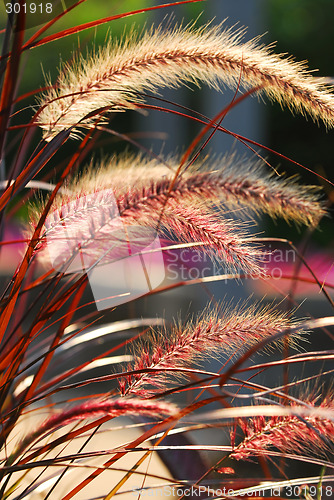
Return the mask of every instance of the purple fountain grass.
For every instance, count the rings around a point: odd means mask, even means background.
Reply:
[[[43,237],[47,243],[48,247],[56,257],[52,265],[57,267],[69,264],[76,255],[80,255],[91,266],[114,261],[121,259],[128,255],[127,244],[135,240],[138,253],[148,245],[151,234],[146,229],[162,234],[172,231],[178,240],[187,243],[197,242],[204,251],[213,258],[217,259],[222,258],[230,269],[240,268],[250,274],[263,275],[260,264],[263,253],[254,245],[254,238],[250,238],[241,228],[247,225],[228,220],[206,209],[200,209],[193,206],[169,204],[162,216],[152,206],[137,210],[131,209],[123,212],[121,217],[111,217],[107,206],[99,204],[99,197],[98,193],[95,197],[94,211],[88,212],[79,201],[80,208],[68,218],[53,214],[47,222],[47,226]],[[128,229],[131,229],[131,240],[128,240]],[[61,231],[67,220],[66,230]]]
[[[85,118],[88,114],[107,107],[112,111],[134,108],[143,99],[140,91],[153,91],[160,87],[178,87],[181,83],[192,82],[197,83],[201,81],[217,89],[221,84],[233,87],[240,82],[246,88],[259,86],[270,98],[294,110],[310,116],[316,120],[322,120],[327,126],[334,126],[334,99],[325,84],[325,80],[311,76],[303,64],[294,62],[289,58],[273,54],[271,50],[260,45],[257,39],[241,44],[242,31],[222,30],[222,26],[212,27],[208,25],[197,30],[192,27],[177,27],[172,30],[152,29],[140,37],[133,32],[121,43],[110,42],[98,52],[86,60],[81,58],[72,66],[66,65],[58,78],[57,85],[49,90],[40,102],[41,110],[37,120],[44,131],[44,139],[49,140],[60,131],[76,125],[90,125],[94,118]],[[78,134],[72,132],[73,137]]]
[[[285,314],[270,306],[254,306],[219,309],[205,313],[204,312],[196,321],[190,321],[186,324],[175,327],[172,332],[162,331],[158,333],[153,332],[147,342],[138,344],[137,353],[137,360],[133,366],[128,366],[128,370],[161,369],[163,373],[145,373],[130,375],[122,380],[120,384],[122,394],[134,394],[146,397],[163,388],[168,381],[183,377],[183,373],[177,373],[178,368],[187,367],[193,362],[208,357],[215,357],[217,353],[226,356],[233,356],[237,353],[290,328],[300,328],[298,332],[290,336],[289,341],[291,346],[305,332],[299,322],[291,319],[288,314]],[[175,369],[175,373],[164,372],[163,368]]]
[[[116,158],[106,159],[99,165],[91,165],[94,176],[88,173],[71,185],[71,190],[81,191],[84,187],[97,190],[99,186],[112,187],[119,190],[131,189],[131,196],[128,196],[128,204],[149,200],[166,196],[177,200],[182,199],[195,200],[199,198],[204,199],[208,203],[220,202],[229,209],[238,208],[267,213],[273,217],[277,216],[293,222],[315,225],[325,213],[324,205],[320,200],[319,187],[299,185],[294,178],[285,178],[266,171],[262,162],[237,157],[233,154],[212,158],[208,156],[198,160],[187,170],[176,176],[180,163],[180,159],[173,157],[168,157],[164,163],[140,155],[124,154]]]
[[[204,208],[195,208],[192,203],[187,204],[186,202],[181,206],[174,201],[168,205],[161,220],[164,227],[173,231],[177,236],[179,241],[188,242],[196,242],[202,245],[202,249],[214,260],[222,259],[227,266],[232,272],[241,269],[252,275],[261,276],[265,274],[261,268],[260,264],[263,257],[264,253],[255,243],[256,239],[248,236],[245,230],[247,226],[241,222],[236,223],[235,221],[223,218],[221,215]]]
[[[142,234],[143,241],[142,248],[145,248],[145,229],[150,229],[156,232],[165,234],[170,230],[181,242],[198,242],[212,256],[223,258],[232,269],[238,266],[249,273],[262,274],[259,259],[262,254],[255,246],[253,240],[241,229],[245,224],[226,219],[205,205],[200,198],[189,203],[187,199],[169,200],[164,192],[151,197],[131,188],[125,194],[115,198],[114,193],[111,189],[106,189],[78,197],[74,194],[66,199],[63,194],[58,209],[51,212],[46,221],[45,230],[42,239],[54,255],[57,266],[66,265],[78,253],[93,266],[103,257],[103,263],[124,257],[127,250],[127,229],[135,228],[138,243]]]
[[[218,126],[224,116],[251,95],[264,96],[329,127],[334,127],[334,93],[326,78],[314,78],[304,65],[261,45],[258,38],[244,43],[244,30],[233,31],[210,23],[199,29],[193,24],[152,28],[138,35],[133,28],[121,41],[110,40],[93,54],[63,65],[56,84],[50,86],[38,101],[38,109],[29,123],[23,123],[27,114],[17,107],[34,92],[16,95],[23,53],[32,54],[39,46],[108,21],[100,19],[44,37],[43,32],[86,0],[80,1],[26,38],[23,2],[16,3],[20,10],[6,26],[0,64],[4,85],[0,89],[1,220],[5,228],[33,195],[32,190],[48,188],[50,201],[36,203],[31,216],[34,235],[13,276],[4,279],[0,301],[1,319],[0,379],[1,437],[0,498],[34,498],[42,488],[46,498],[76,498],[88,485],[87,498],[99,494],[98,475],[122,470],[119,460],[142,455],[135,464],[127,462],[123,478],[104,482],[101,495],[108,499],[122,492],[121,487],[138,472],[142,489],[150,478],[161,478],[150,462],[151,453],[158,454],[168,469],[169,483],[202,485],[214,470],[237,476],[227,479],[234,492],[247,482],[257,488],[273,477],[265,457],[293,458],[324,466],[334,439],[333,396],[325,396],[320,403],[311,388],[303,399],[293,398],[289,392],[295,382],[289,379],[294,367],[315,367],[312,374],[297,374],[296,384],[324,379],[334,371],[324,365],[333,359],[333,352],[322,348],[302,356],[289,354],[313,327],[330,338],[333,317],[308,322],[294,318],[290,306],[297,299],[294,286],[289,291],[289,301],[283,313],[279,304],[252,304],[252,300],[231,307],[234,299],[194,312],[190,319],[166,325],[159,306],[171,312],[168,292],[194,286],[201,301],[201,291],[211,293],[205,284],[231,279],[278,277],[287,256],[275,249],[271,259],[262,243],[271,239],[254,234],[257,217],[263,213],[290,223],[305,224],[307,241],[328,211],[319,188],[300,185],[297,179],[278,174],[267,162],[227,156],[215,157],[205,152],[214,133],[228,132],[247,146],[249,140]],[[205,126],[189,146],[178,144],[184,155],[160,157],[124,134],[107,128],[108,113],[147,108],[185,117]],[[227,86],[236,92],[231,104],[210,120],[181,105],[178,112],[163,107],[172,102],[159,99],[156,107],[148,103],[161,88],[203,84],[220,91]],[[146,151],[147,155],[127,152],[91,164],[78,176],[73,171],[81,171],[83,159],[92,157],[94,147],[106,144],[112,135]],[[214,441],[221,429],[239,426],[245,435],[237,446],[233,432],[230,446],[192,445],[187,431],[214,430]],[[297,241],[284,240],[284,224],[280,237],[271,240],[290,245],[294,256],[307,266],[324,297],[333,305],[327,278],[331,265],[330,259],[319,280]],[[126,436],[121,447],[108,432],[98,434],[99,426],[117,416],[137,416],[143,421],[134,425],[120,423],[121,432],[135,427],[138,437]],[[248,460],[258,456],[262,470],[244,483],[242,467],[220,467],[222,459]],[[202,265],[207,255],[233,275],[206,276]],[[272,349],[284,359],[253,364],[252,356]],[[198,450],[226,452],[216,465],[203,462]],[[36,409],[48,412],[46,418],[28,430],[23,426]],[[182,268],[193,271],[190,258],[196,255],[201,277],[182,278]],[[212,403],[230,406],[227,411],[196,413]],[[256,377],[274,369],[279,381],[269,379],[261,386]],[[170,249],[174,257],[174,279],[163,258]],[[214,372],[199,369],[201,364],[215,360],[221,364]],[[162,398],[186,396],[180,409]],[[45,273],[35,262],[48,256],[51,264]],[[263,398],[276,394],[279,404],[265,406]],[[293,262],[292,282],[301,280],[297,262]],[[154,6],[151,10],[194,1],[189,0]],[[7,240],[1,250],[2,257],[13,248]],[[281,459],[279,473],[292,477]],[[82,139],[81,143],[65,144],[69,137]],[[35,140],[39,126],[45,142]],[[109,22],[135,12],[108,17]],[[159,296],[156,319],[151,313]],[[252,397],[255,407],[242,405]],[[188,304],[182,299],[180,316]],[[140,131],[138,142],[148,137]],[[143,474],[138,468],[148,460]],[[111,455],[102,463],[102,455]]]
[[[235,447],[230,456],[238,460],[248,460],[256,456],[264,456],[273,449],[277,450],[283,453],[295,453],[299,454],[305,452],[322,456],[326,456],[329,452],[333,452],[334,438],[334,404],[332,396],[328,396],[319,404],[317,404],[317,397],[313,400],[309,398],[303,402],[306,406],[333,411],[333,419],[321,418],[318,416],[306,416],[302,418],[297,415],[285,416],[273,416],[269,418],[262,416],[258,416],[251,419],[244,420],[240,420],[239,424],[244,434],[244,438],[240,444]],[[292,410],[301,403],[296,402],[289,405]]]
[[[133,399],[119,398],[121,399],[89,401],[52,415],[42,422],[35,430],[24,437],[10,456],[9,456],[7,465],[12,465],[29,446],[38,439],[47,434],[74,422],[106,416],[113,418],[125,415],[135,415],[155,417],[175,415],[178,411],[176,406],[171,403],[160,401],[151,401],[132,398]]]
[[[258,163],[251,167],[235,160],[234,156],[215,161],[224,165],[223,170],[203,170],[204,160],[190,170],[176,177],[173,172],[177,171],[177,162],[173,159],[170,169],[165,165],[134,155],[124,156],[108,161],[96,168],[96,176],[92,176],[93,166],[80,178],[73,181],[56,197],[53,208],[46,221],[44,237],[53,248],[57,263],[65,265],[80,250],[81,255],[93,265],[103,256],[103,263],[121,258],[127,248],[126,239],[120,235],[129,226],[136,226],[138,241],[142,238],[145,245],[145,227],[157,232],[171,232],[182,242],[198,243],[212,256],[223,259],[233,271],[239,268],[251,274],[262,274],[259,263],[262,253],[254,240],[247,235],[246,224],[227,219],[215,209],[218,203],[230,210],[239,207],[246,210],[261,211],[299,222],[315,224],[326,211],[312,188],[301,187],[287,179],[276,178],[261,171]],[[39,209],[33,216],[37,224]]]

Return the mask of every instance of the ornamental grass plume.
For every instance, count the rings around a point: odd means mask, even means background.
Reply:
[[[171,403],[156,401],[141,400],[133,398],[132,399],[120,398],[122,399],[89,401],[52,415],[45,420],[32,432],[26,435],[21,441],[13,453],[9,456],[7,465],[12,465],[19,456],[34,442],[44,436],[56,430],[74,422],[106,416],[111,419],[117,417],[125,415],[131,415],[155,417],[175,415],[177,412],[177,407]]]
[[[299,186],[289,179],[276,178],[263,172],[258,163],[253,166],[236,160],[235,156],[216,160],[215,164],[206,165],[205,160],[179,175],[175,175],[178,163],[175,159],[165,164],[146,159],[141,155],[127,155],[116,159],[106,160],[99,166],[91,165],[86,174],[68,184],[56,198],[45,224],[44,238],[55,257],[54,266],[65,266],[79,252],[89,266],[93,266],[102,259],[104,263],[119,259],[126,254],[128,245],[126,239],[127,227],[135,231],[138,249],[142,239],[142,249],[147,241],[147,230],[168,235],[173,234],[179,241],[197,243],[214,259],[223,259],[232,271],[240,269],[250,274],[261,274],[260,261],[263,254],[254,237],[247,235],[248,223],[232,220],[224,216],[224,211],[238,209],[268,213],[274,217],[281,216],[288,220],[315,225],[325,213],[324,207],[314,189]],[[222,162],[223,170],[213,169],[214,165],[218,167]],[[40,210],[33,216],[37,222]]]
[[[218,308],[214,311],[204,312],[198,319],[176,327],[170,332],[165,329],[158,333],[152,332],[150,337],[144,342],[139,343],[136,350],[136,361],[128,370],[142,370],[149,369],[150,373],[142,373],[129,375],[120,382],[121,392],[125,394],[133,394],[142,396],[148,396],[163,388],[167,382],[184,376],[178,369],[190,366],[193,362],[218,355],[228,357],[246,350],[264,340],[293,328],[295,333],[288,338],[289,345],[293,346],[296,340],[304,333],[301,323],[272,307],[268,306],[254,305],[247,308],[245,304],[243,307],[226,308],[222,310]],[[159,372],[153,372],[156,368]],[[169,369],[165,373],[163,369]]]
[[[150,236],[145,229],[151,230],[158,234],[166,234],[171,231],[178,240],[186,243],[191,242],[198,242],[207,253],[216,258],[222,258],[231,269],[240,268],[250,273],[261,274],[260,262],[261,252],[254,244],[253,239],[241,228],[246,225],[226,218],[205,206],[199,197],[191,202],[181,198],[177,201],[173,198],[169,201],[166,193],[158,193],[151,196],[139,189],[133,188],[116,198],[112,189],[106,189],[78,197],[70,196],[65,205],[63,195],[61,203],[47,218],[43,238],[56,259],[57,267],[68,264],[79,252],[91,265],[97,265],[102,258],[104,263],[122,258],[127,254],[128,230],[134,229],[131,240],[136,240],[137,252],[144,248]]]
[[[128,153],[110,158],[106,158],[97,164],[91,164],[84,175],[74,180],[68,187],[68,194],[60,194],[56,202],[58,206],[64,197],[63,203],[75,193],[78,197],[87,192],[99,191],[103,187],[112,189],[123,196],[118,208],[121,212],[132,206],[161,200],[164,196],[179,202],[186,200],[192,201],[205,200],[205,204],[220,203],[229,210],[239,209],[259,213],[266,213],[274,217],[281,217],[288,221],[315,226],[321,217],[326,214],[324,204],[321,200],[319,186],[304,186],[298,182],[296,178],[289,178],[269,172],[265,169],[262,161],[254,161],[244,158],[239,158],[234,154],[212,157],[208,155],[193,162],[189,168],[183,168],[180,174],[176,176],[182,159],[174,156],[168,156],[165,161],[140,154]]]
[[[186,486],[204,487],[206,496],[226,481],[211,474],[216,471],[230,475],[227,485],[242,496],[275,483],[271,456],[293,458],[320,467],[306,479],[305,463],[297,478],[280,459],[279,473],[299,484],[321,484],[332,478],[319,469],[328,466],[329,446],[333,446],[332,396],[319,403],[311,389],[302,403],[289,394],[293,385],[322,380],[333,374],[333,350],[322,345],[321,335],[332,341],[333,315],[306,321],[293,317],[300,306],[307,307],[309,302],[298,303],[295,284],[306,282],[298,258],[310,272],[306,279],[321,291],[314,309],[318,314],[322,296],[334,308],[330,279],[331,260],[321,270],[321,278],[303,250],[319,225],[323,241],[332,233],[327,200],[317,187],[304,185],[294,177],[276,174],[272,154],[300,169],[301,164],[219,125],[226,115],[255,92],[331,128],[334,124],[334,93],[325,78],[314,78],[304,65],[261,45],[258,39],[243,42],[243,32],[209,24],[151,28],[139,35],[133,29],[120,41],[110,41],[90,55],[63,65],[56,83],[38,94],[39,107],[29,123],[24,123],[31,103],[27,101],[42,84],[38,79],[20,95],[20,76],[26,84],[22,55],[35,54],[55,41],[126,16],[196,2],[185,0],[140,9],[77,25],[46,35],[45,30],[89,5],[85,0],[79,0],[30,34],[25,29],[31,20],[23,8],[35,8],[22,0],[5,4],[14,10],[3,31],[1,25],[0,93],[0,235],[5,235],[17,214],[25,218],[37,190],[37,200],[32,211],[30,234],[21,242],[26,251],[14,273],[2,265],[0,307],[0,497],[10,500],[101,498],[108,500],[119,494],[144,496],[149,480],[183,487],[180,495],[186,496]],[[108,112],[152,109],[204,125],[190,145],[178,144],[181,155],[158,156],[141,143],[149,137],[147,131],[120,133],[120,123],[115,120],[115,130],[109,129]],[[186,107],[157,97],[153,105],[146,102],[164,88],[203,84],[219,90],[227,86],[236,91],[232,102],[212,119]],[[278,291],[286,253],[270,254],[262,245],[265,240],[272,249],[278,242],[293,251],[293,269],[288,277],[293,286],[267,306],[265,301],[221,299],[232,291],[220,287],[237,278],[240,285],[247,279],[242,294],[249,295],[249,279],[265,280]],[[212,134],[228,133],[245,145],[270,150],[270,160],[254,161],[231,154],[218,157],[209,153]],[[279,221],[274,238],[252,233],[261,214],[304,227],[304,240]],[[314,350],[292,356],[289,351],[313,329],[318,329]],[[237,462],[233,469],[222,462],[226,459],[246,460],[259,457],[258,469],[249,478]],[[241,444],[217,442],[224,430],[239,425],[245,434]],[[137,417],[135,424],[125,419],[107,430],[99,426],[119,415]],[[273,348],[276,359],[254,362],[253,356]],[[46,419],[27,428],[28,417],[48,411]],[[323,164],[322,143],[307,170]],[[19,241],[0,241],[0,258]],[[152,465],[158,455],[166,469],[160,474]],[[177,294],[194,287],[191,313],[187,295]],[[192,445],[192,435],[204,429],[205,438]],[[52,265],[46,270],[35,264],[48,256]],[[209,372],[199,366],[213,360],[220,363]],[[320,176],[326,194],[332,199],[324,174]],[[204,265],[207,256],[224,268]],[[113,156],[98,161],[91,158],[103,158],[102,146]],[[109,0],[107,9],[119,8],[119,1]],[[164,399],[178,398],[178,408]],[[117,148],[126,152],[116,154],[113,139],[117,136]],[[264,156],[250,147],[257,159]],[[204,461],[198,451],[208,452]],[[223,406],[211,411],[211,404]],[[43,134],[40,142],[34,132]]]
[[[322,418],[316,415],[301,417],[297,415],[285,416],[274,416],[269,418],[260,416],[245,420],[240,419],[239,425],[244,434],[244,437],[240,444],[235,447],[230,456],[237,460],[249,460],[253,457],[264,456],[274,450],[284,453],[293,453],[298,454],[307,453],[313,455],[326,457],[333,453],[334,439],[334,404],[332,395],[323,398],[320,404],[317,404],[318,397],[314,398],[309,398],[302,403],[309,407],[333,411],[332,419],[326,418]],[[292,402],[289,406],[293,412],[294,407],[299,404]]]
[[[40,102],[41,111],[36,120],[44,131],[44,139],[49,140],[62,130],[78,125],[81,126],[93,124],[95,118],[87,115],[99,111],[117,111],[134,108],[143,101],[143,92],[152,91],[162,87],[178,87],[182,83],[192,82],[197,84],[202,82],[217,89],[222,84],[233,88],[240,82],[245,88],[258,87],[270,98],[317,121],[321,120],[329,127],[334,126],[334,97],[325,84],[325,80],[311,76],[303,64],[294,62],[289,58],[274,54],[271,50],[260,45],[257,39],[245,43],[241,43],[242,31],[233,32],[228,29],[223,30],[221,25],[214,27],[207,25],[197,30],[191,25],[185,28],[177,27],[168,31],[161,28],[153,29],[139,36],[133,30],[127,38],[120,43],[111,42],[87,59],[80,58],[74,65],[65,65],[55,87],[51,87]],[[73,137],[77,136],[77,132],[71,132]]]

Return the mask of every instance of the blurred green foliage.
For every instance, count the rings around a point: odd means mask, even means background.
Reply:
[[[68,61],[72,59],[74,54],[80,52],[84,54],[94,46],[97,47],[104,44],[106,37],[120,37],[125,27],[135,23],[141,25],[148,21],[149,14],[141,14],[116,20],[111,23],[102,24],[96,28],[85,30],[78,34],[72,35],[41,46],[27,52],[24,67],[24,77],[21,84],[21,91],[27,91],[44,84],[43,72],[54,80],[58,73],[58,69],[61,61]],[[99,19],[142,8],[148,7],[154,4],[154,0],[121,0],[87,0],[64,16],[41,36],[45,37],[63,30]],[[3,0],[0,1],[0,30],[4,28],[6,23],[6,14]],[[29,39],[41,26],[37,26],[26,31],[25,40]]]
[[[267,8],[270,40],[277,40],[275,51],[292,54],[295,59],[301,61],[306,61],[310,70],[317,70],[313,74],[317,76],[334,78],[334,31],[333,27],[334,11],[334,0],[270,0],[267,4]],[[333,165],[334,161],[333,148],[333,129],[326,132],[323,125],[317,125],[301,116],[294,116],[288,111],[283,113],[279,106],[275,104],[267,107],[267,132],[266,145],[283,154],[334,182]],[[281,164],[281,170],[293,174],[298,174],[306,183],[317,184],[323,184],[316,176],[299,167],[288,162],[280,161],[273,155],[271,159],[274,165]],[[314,233],[312,238],[317,244],[327,246],[333,243],[333,224],[331,220],[327,219],[322,221],[321,230]],[[268,234],[277,235],[277,231],[288,238],[294,240],[297,230],[293,227],[289,228],[278,222],[276,226],[268,219],[266,226]],[[323,186],[327,192],[332,188],[324,183]]]
[[[268,10],[270,30],[270,37],[277,40],[276,51],[292,53],[295,59],[308,62],[308,67],[312,70],[319,69],[314,75],[334,78],[334,32],[333,28],[334,10],[334,0],[274,0],[270,0],[268,4]],[[310,168],[328,176],[333,180],[333,152],[331,136],[333,132],[324,133],[324,126],[317,126],[301,117],[292,117],[289,112],[282,113],[279,106],[268,107],[269,121],[269,141],[272,147]],[[309,180],[315,181],[315,177],[305,173]],[[296,172],[296,167],[287,166],[291,172]]]
[[[333,49],[334,33],[333,27],[334,11],[334,4],[333,0],[270,0],[268,3],[268,11],[271,26],[270,30],[271,34],[277,37],[277,46],[279,50],[293,52],[296,58],[300,60],[307,59],[311,67],[320,69],[321,73],[325,74],[333,72],[333,57],[330,57],[330,53]]]

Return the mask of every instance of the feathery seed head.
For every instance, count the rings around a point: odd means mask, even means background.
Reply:
[[[237,158],[235,154],[212,158],[207,156],[195,162],[191,167],[175,177],[180,164],[180,159],[176,157],[169,157],[164,161],[133,154],[123,154],[115,158],[107,158],[98,165],[92,165],[82,177],[73,181],[68,187],[71,196],[81,197],[91,192],[112,188],[117,198],[123,197],[122,203],[125,209],[125,199],[130,203],[130,198],[153,203],[154,199],[168,197],[177,201],[184,200],[198,203],[201,199],[206,206],[220,204],[228,210],[240,209],[257,213],[264,212],[273,217],[281,217],[288,221],[315,226],[325,213],[324,204],[320,201],[319,188],[312,186],[303,186],[297,183],[295,178],[287,178],[267,171],[259,160],[254,162],[243,158]]]
[[[172,332],[167,332],[165,328],[159,333],[153,331],[144,344],[140,343],[137,352],[137,362],[128,370],[158,369],[158,372],[141,373],[129,376],[122,380],[121,390],[123,394],[136,394],[142,396],[146,396],[164,387],[166,383],[177,378],[183,378],[184,374],[176,370],[188,366],[194,361],[198,361],[204,356],[215,356],[219,353],[225,356],[230,356],[245,350],[267,338],[299,326],[299,321],[290,319],[288,315],[270,306],[253,305],[249,307],[245,305],[230,309],[226,308],[205,312],[195,321],[177,325]],[[300,325],[299,333],[289,336],[290,346],[294,345],[296,338],[305,333]],[[169,370],[164,372],[165,367]]]
[[[268,418],[260,416],[245,421],[241,419],[240,424],[244,435],[244,439],[234,450],[230,456],[238,460],[246,460],[252,457],[264,455],[272,448],[276,449],[284,453],[300,453],[305,452],[316,453],[325,456],[334,442],[334,406],[332,398],[324,398],[320,404],[316,404],[317,398],[314,400],[309,399],[304,402],[310,407],[333,411],[333,419],[321,418],[318,416],[309,416],[301,418],[296,415],[286,416],[275,416]],[[297,404],[291,402],[292,411]]]
[[[256,162],[253,167],[235,159],[236,157],[216,159],[214,164],[205,158],[175,178],[178,166],[177,159],[169,159],[167,165],[139,156],[129,155],[108,161],[98,169],[92,166],[82,177],[73,181],[56,197],[51,212],[46,220],[43,239],[47,244],[53,267],[67,272],[97,268],[128,257],[130,245],[132,255],[148,250],[160,249],[158,234],[174,234],[179,241],[197,243],[213,259],[223,260],[232,271],[242,270],[253,275],[261,275],[261,260],[264,253],[247,234],[247,223],[227,219],[216,209],[219,203],[230,211],[237,207],[248,210],[260,211],[311,224],[316,222],[325,211],[312,190],[264,173]],[[160,267],[164,266],[160,255]],[[219,164],[220,170],[214,169]]]
[[[86,118],[87,114],[100,111],[104,114],[106,106],[111,111],[119,111],[133,108],[143,100],[141,93],[155,90],[160,87],[177,87],[184,83],[204,83],[215,88],[225,85],[232,88],[240,82],[244,88],[259,87],[268,97],[293,110],[312,117],[316,121],[322,120],[329,127],[334,126],[334,97],[325,84],[325,79],[312,77],[303,64],[294,62],[289,58],[274,54],[269,49],[259,45],[257,40],[241,43],[241,32],[234,33],[219,26],[213,27],[208,25],[196,30],[192,27],[179,27],[165,32],[160,28],[150,30],[140,38],[132,31],[128,38],[120,44],[110,43],[87,60],[81,59],[74,65],[65,67],[59,77],[56,87],[50,89],[40,101],[41,111],[36,121],[44,129],[44,139],[50,140],[60,131],[76,125],[81,126],[88,126],[94,122],[94,117]],[[78,135],[74,130],[72,137]]]
[[[138,174],[121,176],[117,169],[111,169],[109,176],[103,170],[97,175],[95,180],[88,174],[88,187],[92,192],[85,192],[85,179],[72,184],[57,197],[53,206],[53,212],[47,217],[43,238],[47,243],[53,266],[59,269],[75,270],[77,264],[81,270],[83,261],[86,269],[95,265],[114,261],[128,256],[129,233],[133,254],[148,248],[159,233],[172,233],[182,242],[197,242],[213,257],[223,259],[232,269],[239,268],[254,274],[261,274],[259,259],[261,252],[249,239],[241,224],[224,218],[218,213],[210,208],[210,197],[205,195],[211,191],[199,174],[173,182],[173,177],[166,175],[166,167],[157,167],[157,178],[154,173],[145,171],[144,166],[151,166],[138,163],[142,182],[137,182]],[[218,200],[218,193],[211,198],[211,203]],[[122,183],[122,179],[128,179],[128,183]],[[207,207],[206,197],[209,203]]]
[[[178,410],[174,404],[168,402],[143,400],[136,398],[123,398],[111,400],[92,400],[52,415],[45,420],[32,432],[26,435],[21,441],[8,460],[11,465],[27,447],[50,431],[54,431],[59,427],[63,427],[76,421],[82,421],[86,419],[98,418],[105,416],[112,418],[118,417],[124,415],[138,415],[152,417],[168,416],[177,414]]]
[[[87,274],[97,307],[100,310],[133,300],[147,293],[161,283],[165,276],[164,263],[161,251],[159,238],[155,229],[151,226],[145,227],[133,219],[132,224],[126,224],[120,215],[117,202],[112,189],[100,190],[75,199],[67,204],[62,204],[46,219],[43,237],[45,241],[50,259],[54,268],[62,272],[83,272]]]

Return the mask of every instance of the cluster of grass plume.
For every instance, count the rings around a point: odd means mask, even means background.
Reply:
[[[139,34],[133,27],[125,37],[63,65],[56,82],[48,82],[47,90],[37,91],[36,106],[29,124],[12,125],[13,109],[27,95],[17,96],[20,65],[26,51],[33,51],[38,45],[55,42],[59,37],[100,24],[100,20],[45,37],[43,32],[58,19],[40,28],[24,43],[24,9],[5,28],[0,66],[2,81],[0,104],[0,159],[7,168],[0,185],[1,234],[23,203],[30,203],[30,217],[21,240],[22,252],[16,271],[3,288],[0,303],[0,416],[1,428],[0,497],[5,499],[64,498],[95,498],[94,488],[105,471],[121,471],[123,478],[103,483],[103,498],[108,499],[118,494],[134,495],[123,488],[134,478],[143,489],[151,479],[185,489],[190,486],[216,498],[227,483],[235,494],[246,495],[264,486],[273,489],[280,475],[298,485],[324,483],[332,478],[325,469],[333,466],[334,420],[332,388],[320,399],[311,388],[332,372],[326,365],[334,358],[331,350],[308,351],[295,355],[289,351],[300,347],[300,340],[322,329],[331,338],[328,328],[334,324],[334,316],[308,321],[294,317],[299,306],[282,310],[282,301],[268,305],[251,297],[246,304],[212,303],[187,321],[182,319],[172,324],[160,317],[116,317],[126,309],[112,306],[98,311],[87,294],[90,272],[112,263],[122,267],[128,256],[144,259],[148,234],[162,240],[161,252],[196,247],[201,254],[225,265],[228,274],[195,280],[200,296],[200,285],[217,279],[268,278],[262,263],[269,254],[262,242],[267,238],[251,232],[262,213],[314,232],[327,214],[326,198],[317,186],[304,186],[301,180],[280,175],[259,156],[253,161],[231,154],[219,157],[209,154],[205,142],[194,156],[201,133],[182,157],[176,154],[162,157],[141,149],[90,161],[87,167],[82,159],[92,154],[97,134],[107,130],[112,113],[145,108],[149,96],[165,89],[200,83],[222,91],[226,86],[243,93],[243,99],[257,93],[330,128],[334,125],[334,93],[325,78],[315,78],[305,66],[260,44],[259,39],[244,41],[244,32],[211,23],[197,29],[194,24],[147,28]],[[212,428],[217,432],[225,428],[229,445],[194,445],[186,432]],[[290,478],[285,460],[308,462],[319,469],[310,477]],[[72,143],[73,152],[51,183],[48,168],[67,143]],[[323,367],[308,377],[301,371],[297,380],[289,381],[290,366],[315,366],[320,359]],[[146,295],[148,302],[156,293],[167,299],[169,290],[189,284],[181,280],[151,289]],[[283,366],[284,382],[269,378],[265,387],[253,377]],[[241,477],[240,461],[258,461],[258,471],[249,478]],[[139,433],[114,446],[113,429],[128,432],[135,427]],[[151,457],[156,452],[165,464],[165,477],[150,469]],[[312,278],[330,305],[334,305],[327,287],[311,270]],[[208,463],[199,451],[219,451],[219,461]],[[309,387],[309,392],[300,398],[290,394],[292,385]],[[19,147],[9,155],[11,131],[19,134]],[[263,357],[261,364],[255,364],[254,355],[274,351],[278,359]],[[222,132],[217,123],[207,118],[204,131]],[[63,18],[86,1],[81,0],[57,17]],[[110,426],[110,421],[120,416],[134,419],[133,425],[122,419]],[[122,472],[123,457],[136,461]],[[207,363],[212,359],[220,366],[208,372]],[[227,481],[214,473],[233,474]],[[187,463],[191,462],[192,473],[187,477]],[[135,143],[124,133],[124,142]],[[41,134],[38,144],[32,132]],[[289,247],[294,243],[277,238]],[[31,428],[28,419],[36,414]],[[83,474],[72,479],[79,468]],[[40,194],[47,187],[48,197]]]

